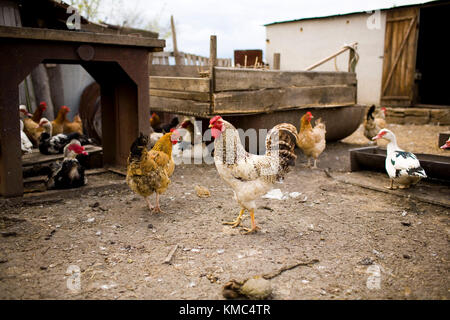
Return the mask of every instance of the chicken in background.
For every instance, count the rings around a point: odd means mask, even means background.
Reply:
[[[63,124],[63,133],[66,134],[78,132],[81,136],[83,133],[83,126],[82,121],[78,113],[74,117],[72,122],[66,119]]]
[[[79,141],[81,145],[85,145],[93,142],[85,136],[80,134],[79,132],[74,132],[66,134],[61,133],[56,135],[52,135],[52,124],[46,117],[40,119],[39,126],[44,128],[44,132],[41,134],[39,144],[39,149],[41,153],[46,155],[53,154],[63,153],[65,146],[75,139]]]
[[[175,168],[175,164],[172,158],[172,145],[177,143],[179,136],[178,131],[174,130],[165,134],[160,138],[149,152],[147,146],[149,141],[149,137],[140,133],[139,137],[134,141],[130,149],[130,154],[127,161],[127,172],[126,181],[132,191],[144,197],[147,203],[149,210],[156,212],[162,212],[159,203],[159,195],[166,191],[170,183],[170,178],[173,173]],[[148,197],[156,192],[156,205],[153,207]]]
[[[191,120],[188,118],[184,119],[182,123],[175,126],[175,129],[179,130],[180,136],[180,140],[177,144],[178,149],[182,150],[187,149],[187,145],[194,145],[194,126]],[[164,135],[163,128],[159,127],[160,132],[154,132],[150,134],[149,139],[149,144],[150,148],[154,146],[159,139]],[[151,119],[150,117],[150,123],[158,123],[159,117],[154,112]],[[174,118],[173,123],[178,122],[178,118]],[[156,116],[158,120],[153,119]],[[173,124],[171,124],[166,127],[169,127]],[[153,126],[151,127],[155,130]],[[180,129],[185,129],[186,131]]]
[[[384,118],[385,116],[385,111],[381,110],[381,112],[375,117],[374,118],[374,113],[376,108],[375,105],[372,105],[367,112],[365,120],[363,124],[364,132],[364,136],[371,141],[371,144],[373,144],[372,138],[377,135],[380,130],[386,127],[386,122]]]
[[[21,146],[22,154],[25,154],[32,153],[33,144],[31,142],[27,136],[24,132],[24,125],[22,120],[20,120],[20,128],[21,142]]]
[[[384,107],[382,107],[379,111],[375,117],[375,122],[382,130],[382,128],[386,128],[387,123],[386,122],[386,108]]]
[[[46,110],[47,106],[46,102],[40,102],[40,103],[34,112],[32,118],[31,118],[34,122],[39,123],[39,122],[43,115],[43,112]]]
[[[48,190],[49,189],[63,189],[80,187],[87,184],[87,178],[85,174],[85,168],[80,163],[77,158],[77,156],[82,155],[86,156],[87,154],[84,148],[78,140],[72,140],[64,149],[64,159],[50,165],[50,172],[45,183]]]
[[[31,119],[32,115],[28,111],[26,106],[24,105],[20,105],[19,108],[20,114],[20,118],[23,122],[24,126],[24,132],[32,143],[34,147],[38,147],[39,141],[40,136],[44,130],[38,126],[40,125]]]
[[[179,124],[179,120],[178,117],[174,117],[168,124],[161,125],[161,129],[163,133],[168,133],[172,130],[170,129],[175,129],[178,125]]]
[[[255,232],[260,228],[255,224],[254,212],[256,208],[255,200],[266,193],[271,188],[274,183],[281,180],[290,171],[290,167],[295,165],[296,156],[294,152],[297,136],[296,127],[286,123],[278,124],[269,131],[266,137],[266,151],[265,155],[257,155],[248,153],[242,144],[238,132],[234,126],[219,116],[215,116],[210,121],[211,134],[215,138],[214,145],[215,149],[214,156],[214,161],[218,172],[222,179],[233,189],[236,200],[241,207],[239,215],[235,221],[225,223],[237,228],[241,223],[242,217],[246,210],[250,211],[251,221],[251,229],[246,229],[246,233],[251,233]]]
[[[157,132],[156,129],[160,129],[161,122],[160,118],[156,113],[152,113],[150,120],[150,124],[154,131]]]
[[[394,189],[398,188],[394,186],[394,181],[398,183],[400,188],[404,189],[416,184],[423,178],[426,178],[427,176],[418,159],[413,153],[404,151],[404,150],[398,147],[396,138],[393,132],[387,129],[382,129],[372,140],[384,139],[388,141],[387,150],[387,154],[385,162],[385,167],[390,179],[390,185],[385,188]]]
[[[311,156],[314,160],[314,164],[313,168],[317,168],[317,160],[319,156],[324,150],[326,146],[326,142],[325,138],[326,130],[325,124],[321,122],[321,119],[318,119],[315,124],[314,129],[311,124],[313,116],[309,111],[304,115],[302,117],[300,123],[300,129],[297,140],[297,145],[303,152],[308,159],[307,167],[310,167],[310,162]]]
[[[180,141],[174,147],[173,154],[174,152],[174,157],[192,159],[202,159],[210,154],[205,142],[202,141],[202,134],[200,130],[196,125],[194,117],[185,117],[181,123],[177,127],[177,129],[180,133]]]
[[[450,149],[450,137],[449,137],[445,144],[439,147],[442,149]]]
[[[53,130],[52,134],[55,135],[62,133],[63,133],[64,129],[64,122],[68,122],[67,117],[67,113],[69,113],[70,109],[66,106],[62,106],[59,110],[56,118],[52,121],[51,122]]]
[[[196,121],[188,117],[185,117],[181,123],[176,127],[177,129],[180,133],[180,142],[177,144],[178,148],[182,151],[188,149],[192,149],[192,148],[195,144],[195,127],[193,121]]]

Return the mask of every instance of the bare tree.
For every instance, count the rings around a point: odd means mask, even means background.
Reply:
[[[165,4],[162,8],[156,15],[149,19],[144,10],[143,10],[138,6],[139,2],[134,2],[134,7],[130,5],[130,1],[128,1],[126,6],[123,0],[113,1],[109,0],[68,0],[69,3],[79,11],[82,16],[91,21],[96,22],[102,22],[120,26],[146,30],[157,32],[160,38],[167,39],[171,36],[171,32],[170,21],[164,24],[161,22],[165,7]]]

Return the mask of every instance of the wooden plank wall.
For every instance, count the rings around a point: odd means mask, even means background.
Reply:
[[[210,78],[180,77],[170,77],[150,76],[150,101],[151,111],[159,111],[189,115],[206,115],[210,113]]]
[[[242,69],[224,68],[217,67],[215,71],[215,91],[213,97],[213,112],[223,114],[268,112],[280,110],[307,108],[316,106],[321,107],[329,107],[346,106],[356,104],[356,74],[345,72],[287,71],[277,71]]]
[[[316,107],[330,107],[347,106],[356,104],[356,74],[345,72],[287,71],[275,71],[216,67],[214,74],[214,92],[212,92],[210,78],[166,77],[150,76],[150,96],[151,110],[169,112],[196,116],[218,114],[245,114],[271,112],[281,110],[298,109]]]

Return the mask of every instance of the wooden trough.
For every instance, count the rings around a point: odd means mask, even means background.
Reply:
[[[376,147],[364,147],[349,150],[350,153],[351,171],[367,170],[383,172],[386,172],[385,168],[386,150]],[[450,181],[450,157],[427,154],[423,154],[415,153],[426,173],[429,178]]]
[[[206,78],[188,77],[150,76],[150,99],[151,111],[167,112],[204,118],[219,115],[231,119],[234,124],[244,129],[251,128],[268,128],[274,125],[271,120],[282,117],[281,121],[290,122],[298,127],[300,118],[307,110],[320,115],[327,124],[327,140],[339,140],[349,135],[357,129],[362,119],[364,109],[356,105],[356,74],[352,72],[285,71],[236,68],[214,67],[211,71],[212,76]],[[334,114],[334,117],[327,116],[327,113]]]

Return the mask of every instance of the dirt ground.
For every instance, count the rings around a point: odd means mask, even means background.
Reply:
[[[321,170],[311,170],[303,166],[305,159],[300,154],[296,166],[283,183],[273,186],[284,192],[301,192],[300,197],[283,200],[259,199],[256,220],[261,229],[257,234],[246,235],[221,223],[235,219],[240,209],[232,199],[232,190],[222,182],[213,165],[181,165],[177,167],[168,190],[161,198],[162,214],[150,214],[143,199],[131,192],[123,182],[124,176],[108,173],[89,177],[90,186],[106,181],[112,182],[110,186],[99,188],[84,188],[52,194],[44,198],[35,196],[24,201],[0,200],[0,299],[222,299],[222,286],[231,279],[241,280],[273,272],[300,262],[319,261],[308,266],[298,266],[271,279],[274,299],[449,299],[449,208],[414,200],[410,198],[344,183],[335,177],[345,174],[349,167],[348,149],[358,144],[352,139],[360,133],[356,133],[342,142],[329,144],[319,163],[320,168],[329,168],[331,177]],[[70,269],[80,267],[80,288],[72,291]],[[195,184],[207,187],[211,193],[211,198],[198,198],[194,190]],[[449,129],[441,127],[417,126],[417,137],[423,137],[421,131]],[[170,264],[163,263],[174,245],[178,245]],[[450,194],[449,185],[441,185],[444,194]],[[379,173],[380,184],[385,183],[386,175]],[[244,225],[249,226],[250,222],[247,215]]]

